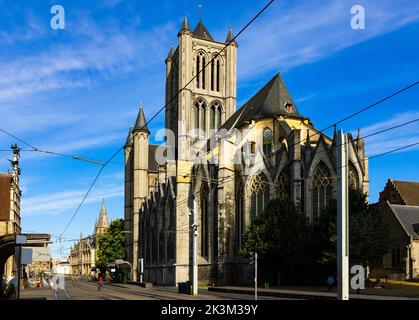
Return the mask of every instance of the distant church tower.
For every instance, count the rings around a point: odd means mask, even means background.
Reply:
[[[109,227],[109,223],[107,215],[106,204],[105,206],[105,201],[103,198],[102,203],[102,205],[100,213],[99,218],[96,223],[95,226],[94,234],[96,237],[101,235],[105,233]]]

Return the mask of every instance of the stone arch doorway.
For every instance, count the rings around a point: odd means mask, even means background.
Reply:
[[[3,235],[5,236],[0,236],[0,288],[4,287],[3,286],[3,280],[4,268],[8,258],[14,254],[16,240],[15,239],[15,235]]]

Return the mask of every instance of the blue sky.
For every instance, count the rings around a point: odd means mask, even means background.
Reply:
[[[124,143],[129,126],[133,123],[141,100],[144,106],[146,117],[150,118],[164,103],[165,58],[171,45],[177,46],[177,32],[185,14],[193,28],[198,20],[198,3],[203,5],[203,22],[216,40],[224,41],[229,27],[238,32],[263,5],[262,1],[220,1],[216,0],[184,1],[141,1],[119,0],[91,1],[65,0],[60,1],[32,0],[0,0],[0,126],[39,148],[105,160]],[[419,79],[419,3],[411,1],[277,1],[238,38],[238,106],[242,104],[276,73],[280,71],[301,113],[311,119],[318,128],[326,127],[335,121]],[[22,151],[22,208],[23,230],[60,234],[78,205],[98,170],[98,166],[65,158]],[[109,218],[123,217],[123,159],[121,154],[106,169],[89,197],[65,235],[69,240],[90,233],[99,214],[102,196],[106,198]],[[342,130],[356,132],[358,127],[365,134],[419,117],[419,86],[341,125]],[[370,161],[370,181],[371,200],[375,201],[388,178],[419,181],[419,148],[414,148]],[[417,123],[366,140],[367,154],[372,156],[419,140],[419,127]],[[66,9],[66,29],[53,31],[50,26],[50,9],[53,4],[61,4]],[[355,4],[364,5],[366,15],[366,30],[352,30],[350,23],[352,16],[350,9]],[[7,149],[15,140],[0,134],[0,149]],[[8,170],[8,153],[0,152],[0,171]],[[164,125],[164,117],[158,117],[150,126],[153,132]],[[65,242],[63,248],[68,248],[72,242]]]

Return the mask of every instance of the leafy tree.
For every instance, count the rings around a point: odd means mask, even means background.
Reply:
[[[116,219],[110,223],[108,230],[103,234],[99,236],[97,240],[98,244],[98,251],[97,255],[96,266],[101,269],[105,268],[107,264],[118,259],[124,259],[125,257],[124,240],[125,238],[122,232],[124,223],[122,219]]]
[[[367,196],[358,190],[350,189],[349,196],[349,253],[351,263],[361,264],[365,266],[378,261],[388,252],[389,242],[389,233],[387,225],[384,224],[381,213],[374,207],[369,205],[367,200]],[[333,200],[322,213],[317,224],[314,226],[313,239],[313,250],[318,252],[318,262],[325,265],[336,266],[337,224],[337,201]]]
[[[272,200],[268,203],[263,213],[255,219],[243,236],[243,247],[240,253],[245,256],[251,256],[255,251],[264,260],[276,266],[287,264],[293,267],[298,264],[304,263],[306,259],[307,247],[310,239],[311,229],[309,222],[306,216],[298,211],[293,201],[287,197],[281,197]]]

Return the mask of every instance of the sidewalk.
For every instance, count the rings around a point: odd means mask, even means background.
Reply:
[[[337,294],[332,292],[325,292],[297,290],[275,289],[266,289],[258,288],[258,296],[272,296],[286,298],[302,299],[317,300],[337,300]],[[208,291],[251,295],[254,294],[254,288],[250,287],[226,286],[221,286],[217,287],[208,287]],[[419,300],[415,298],[398,297],[381,295],[363,294],[350,294],[350,299],[353,300]]]

